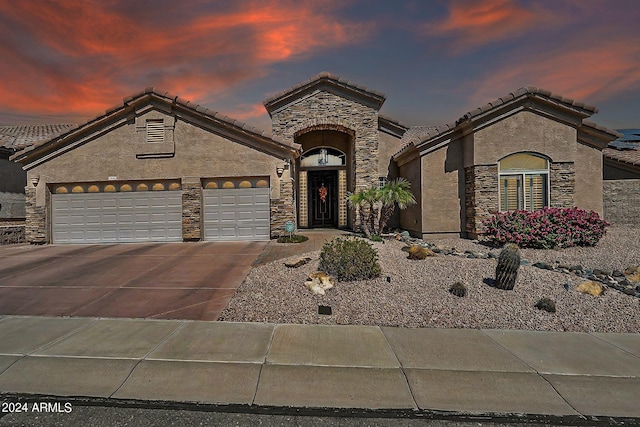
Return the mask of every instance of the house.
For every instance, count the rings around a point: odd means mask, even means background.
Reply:
[[[604,170],[603,180],[604,203],[604,218],[617,225],[640,226],[640,129],[625,129],[618,131],[623,135],[603,150]]]
[[[89,122],[14,154],[12,160],[22,163],[28,175],[26,193],[27,240],[33,243],[84,243],[209,240],[265,240],[281,234],[290,220],[300,228],[331,227],[357,229],[359,220],[346,204],[347,194],[401,175],[411,182],[418,204],[400,213],[395,224],[419,236],[461,235],[473,237],[482,232],[481,220],[497,210],[551,206],[577,206],[602,213],[602,150],[620,134],[584,120],[598,110],[534,87],[526,87],[467,114],[453,124],[437,127],[409,127],[379,113],[386,96],[328,73],[323,73],[265,100],[264,105],[272,120],[272,134],[151,87],[125,99],[122,103]]]
[[[16,125],[12,126],[0,125],[0,220],[20,220],[25,218],[25,197],[26,173],[19,164],[9,161],[10,156],[17,151],[42,140],[45,140],[57,135],[74,126],[69,124],[59,125]]]

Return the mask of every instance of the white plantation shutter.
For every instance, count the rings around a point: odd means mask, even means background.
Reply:
[[[526,194],[527,197],[526,204],[528,210],[536,210],[544,208],[546,195],[546,176],[540,174],[536,175],[530,175],[526,176],[527,185],[526,186],[527,189]]]
[[[503,211],[521,209],[521,199],[520,194],[521,180],[521,176],[504,176],[500,178],[502,193],[500,210]]]
[[[146,137],[147,143],[164,143],[164,136],[165,132],[164,127],[164,120],[149,120],[146,124],[147,139]]]

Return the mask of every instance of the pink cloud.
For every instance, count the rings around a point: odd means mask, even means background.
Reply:
[[[572,42],[543,54],[533,55],[516,55],[500,67],[480,76],[465,89],[474,89],[472,100],[475,105],[480,105],[528,84],[532,84],[582,102],[594,104],[613,97],[627,91],[640,89],[640,45],[627,38],[602,38],[586,46],[575,46]]]
[[[147,19],[121,10],[132,7],[128,1],[120,4],[116,1],[88,0],[80,2],[73,0],[49,0],[45,2],[0,1],[0,38],[11,41],[0,46],[0,52],[7,66],[0,67],[0,79],[11,84],[0,87],[0,110],[36,113],[64,113],[95,115],[116,103],[123,97],[151,85],[195,101],[226,92],[235,84],[267,74],[269,65],[277,62],[294,60],[323,50],[359,42],[370,35],[371,26],[347,21],[334,13],[342,3],[336,0],[319,4],[310,0],[300,2],[268,0],[231,3],[222,10],[196,2],[192,16],[184,12]]]
[[[552,13],[541,9],[526,8],[520,5],[514,0],[459,0],[450,3],[449,16],[441,22],[427,24],[424,28],[425,34],[429,36],[444,37],[449,39],[447,46],[456,53],[460,53],[484,45],[524,34],[535,28],[539,28],[557,20]]]

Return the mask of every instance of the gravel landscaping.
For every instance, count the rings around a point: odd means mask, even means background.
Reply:
[[[368,325],[414,327],[508,329],[596,332],[640,332],[640,299],[607,287],[603,295],[597,297],[578,292],[575,287],[586,280],[575,275],[537,268],[531,265],[521,265],[514,290],[504,291],[491,286],[497,260],[489,258],[468,258],[463,255],[466,250],[480,255],[499,251],[474,241],[462,239],[432,240],[441,249],[455,248],[458,255],[439,255],[422,260],[409,260],[402,248],[407,244],[390,238],[383,243],[371,243],[378,251],[382,272],[382,277],[367,281],[339,282],[323,296],[312,294],[304,285],[307,276],[318,269],[319,251],[296,255],[312,258],[311,262],[298,268],[289,268],[284,265],[285,259],[253,268],[218,320],[249,322]],[[522,249],[522,257],[528,261],[552,264],[581,265],[586,269],[623,270],[630,266],[640,266],[640,230],[611,227],[596,247],[582,247],[557,250]],[[543,296],[555,301],[556,313],[549,313],[533,307]],[[468,290],[465,297],[453,296],[448,289],[457,281],[465,282]],[[318,306],[331,306],[332,315],[318,314]]]

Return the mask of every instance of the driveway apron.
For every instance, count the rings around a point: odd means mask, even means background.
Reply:
[[[114,317],[200,320],[216,320],[248,273],[254,260],[261,254],[267,242],[199,242],[195,243],[161,243],[105,245],[87,245],[9,246],[0,248],[0,314],[9,315]]]

